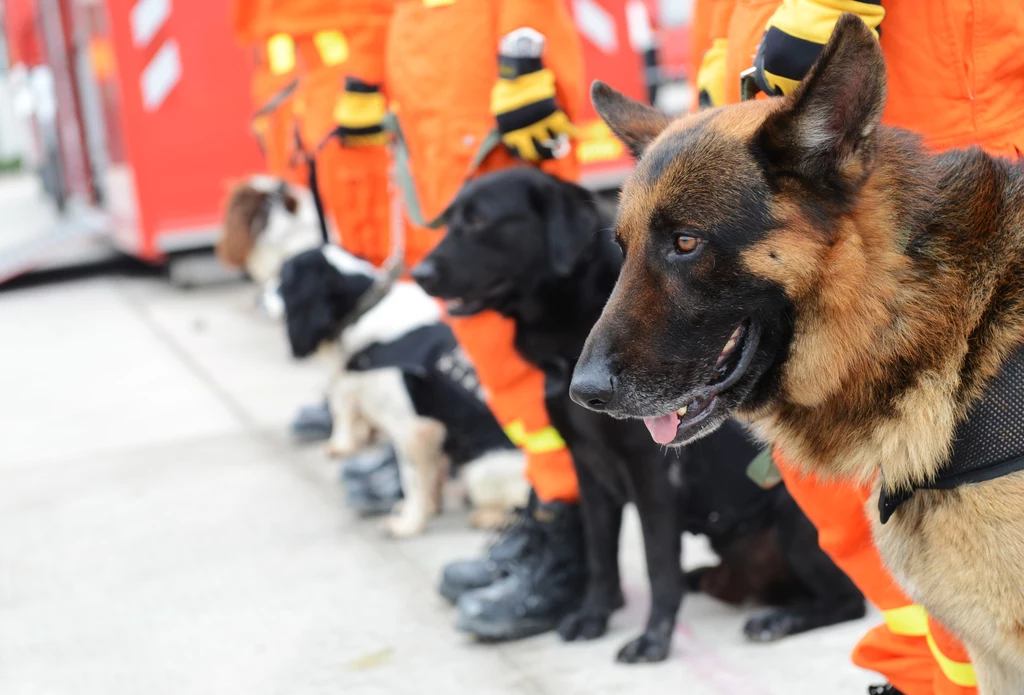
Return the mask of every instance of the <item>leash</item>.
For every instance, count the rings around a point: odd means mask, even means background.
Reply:
[[[424,218],[410,167],[410,155],[407,143],[397,117],[394,113],[388,112],[381,124],[384,131],[391,133],[393,137],[391,147],[394,166],[394,175],[402,196],[405,214],[414,224],[431,229],[439,229],[445,225],[445,212],[428,221]],[[466,182],[472,178],[490,155],[502,143],[500,132],[495,128],[487,133],[474,155],[468,167],[465,177]],[[333,137],[341,137],[341,127],[332,130],[317,149],[322,149]],[[402,211],[398,209],[399,217]]]
[[[325,245],[331,243],[327,219],[319,186],[318,173],[315,152],[312,156],[306,152],[301,139],[298,124],[294,123],[294,136],[296,151],[296,156],[302,156],[307,167],[308,175],[307,181],[313,200],[322,240]]]
[[[251,121],[254,121],[259,118],[269,115],[276,110],[294,93],[297,88],[299,83],[298,78],[289,83],[253,114]]]
[[[429,221],[424,218],[409,165],[410,155],[398,118],[394,113],[388,113],[382,125],[384,129],[395,135],[392,149],[395,165],[395,172],[405,205],[405,213],[414,224],[432,229],[437,229],[445,225],[445,210]],[[487,133],[470,162],[465,178],[468,182],[494,150],[501,144],[501,135],[495,127]]]
[[[394,178],[401,193],[401,202],[396,195],[392,195],[391,226],[391,251],[381,268],[383,272],[358,300],[354,308],[342,322],[342,331],[354,324],[377,305],[388,293],[406,270],[404,262],[404,242],[403,203],[405,215],[415,224],[431,229],[440,229],[446,222],[445,212],[430,220],[425,220],[410,169],[410,154],[397,117],[389,112],[382,123],[383,130],[393,134],[392,151],[394,166]],[[485,137],[470,163],[465,177],[467,181],[474,175],[483,163],[501,143],[500,133],[494,128]],[[340,136],[340,129],[334,129],[317,148],[321,149],[334,137]]]
[[[740,73],[740,87],[741,101],[747,101],[753,99],[762,91],[755,80],[754,75],[756,71],[756,67],[752,67],[748,68]]]
[[[382,265],[380,274],[375,278],[374,282],[358,299],[353,310],[341,321],[341,332],[352,326],[382,301],[405,271],[404,256],[404,227],[401,215],[401,207],[396,197],[392,196],[392,212],[390,216],[392,245],[389,255]]]

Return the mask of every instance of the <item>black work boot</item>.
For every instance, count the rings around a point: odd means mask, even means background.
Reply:
[[[302,407],[293,420],[290,427],[292,437],[301,442],[311,442],[324,441],[330,438],[333,430],[333,420],[327,399],[323,401],[312,405]]]
[[[885,685],[881,685],[869,686],[868,691],[868,695],[904,695],[889,683]]]
[[[394,448],[388,444],[364,450],[346,459],[341,470],[341,480],[346,490],[346,506],[361,515],[368,516],[389,513],[397,502],[403,498],[398,464]]]
[[[535,494],[532,492],[527,506],[516,508],[482,557],[451,562],[444,567],[439,592],[445,598],[454,604],[465,592],[488,586],[502,576],[510,564],[518,558],[538,536],[538,527],[531,514],[537,503]]]
[[[579,607],[586,589],[587,573],[582,524],[578,505],[554,502],[536,504],[531,516],[539,535],[515,561],[510,564],[503,576],[486,587],[465,593],[458,600],[458,629],[489,641],[520,639],[555,629],[563,617]]]

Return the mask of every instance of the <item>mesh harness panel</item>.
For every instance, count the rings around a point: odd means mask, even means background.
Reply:
[[[951,456],[934,481],[908,490],[890,490],[883,484],[879,500],[880,521],[885,524],[900,505],[911,498],[917,489],[947,490],[970,484],[985,482],[1024,469],[1024,347],[1020,347],[1003,365],[1001,370],[988,384],[982,396],[971,409],[966,419],[959,424],[955,432]]]

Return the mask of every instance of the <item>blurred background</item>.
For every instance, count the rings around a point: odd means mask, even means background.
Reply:
[[[229,182],[266,167],[250,124],[255,110],[250,86],[254,63],[250,49],[239,44],[232,33],[230,3],[225,0],[175,3],[165,0],[4,0],[0,91],[0,169],[8,174],[2,195],[18,197],[16,191],[29,192],[33,178],[44,191],[50,212],[0,235],[0,282],[28,271],[122,253],[152,264],[173,263],[180,254],[213,248]],[[668,112],[683,112],[693,101],[685,73],[692,0],[580,0],[574,3],[589,78],[602,78],[633,96],[647,96]],[[585,183],[597,189],[614,189],[630,164],[623,151],[588,107],[580,150]]]

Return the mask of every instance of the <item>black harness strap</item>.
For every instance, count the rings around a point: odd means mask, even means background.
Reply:
[[[318,183],[318,178],[316,161],[315,157],[307,157],[307,163],[309,175],[308,185],[311,191],[317,215],[319,227],[321,232],[322,239],[325,244],[331,243],[324,207]]]
[[[310,154],[305,150],[297,122],[293,127],[293,135],[296,149],[294,157],[301,157],[308,169],[308,184],[313,200],[323,243],[331,244],[327,220],[319,186],[315,153]]]
[[[970,484],[986,482],[1024,469],[1024,347],[1020,347],[1003,365],[999,373],[988,384],[982,396],[971,409],[966,419],[957,426],[951,455],[934,481],[908,489],[892,490],[885,485],[884,476],[878,504],[881,523],[885,524],[901,504],[910,499],[918,489],[947,490]]]
[[[372,343],[352,355],[344,368],[351,372],[365,372],[385,368],[395,368],[401,371],[415,411],[420,415],[438,420],[448,428],[444,448],[454,465],[460,465],[491,451],[514,448],[488,408],[474,367],[459,346],[449,326],[438,322],[418,327],[390,341]]]

